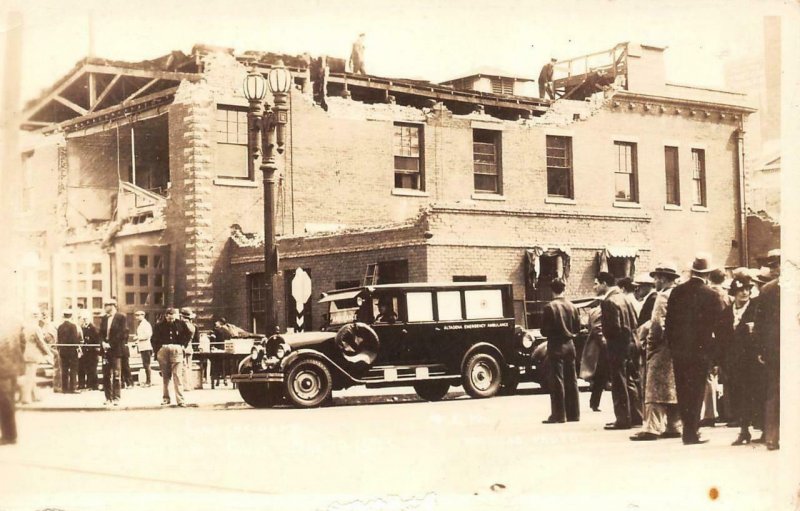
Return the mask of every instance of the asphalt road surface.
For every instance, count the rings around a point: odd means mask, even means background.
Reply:
[[[200,408],[82,412],[18,412],[20,443],[0,449],[0,511],[16,510],[219,509],[311,509],[340,510],[385,509],[603,509],[626,510],[653,509],[783,509],[777,492],[781,477],[776,469],[781,451],[769,452],[762,446],[730,447],[737,430],[720,427],[702,429],[710,443],[684,447],[679,439],[632,443],[627,431],[603,431],[603,424],[613,419],[610,393],[605,393],[599,414],[588,409],[588,394],[581,393],[582,419],[577,423],[545,425],[540,422],[549,414],[549,396],[527,392],[522,395],[481,400],[451,396],[441,403],[403,402],[402,398],[383,397],[378,404],[353,404],[361,401],[339,397],[334,407],[306,410],[282,408],[269,410]]]

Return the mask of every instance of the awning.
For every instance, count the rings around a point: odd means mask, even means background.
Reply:
[[[528,283],[532,289],[536,289],[537,283],[540,272],[540,256],[558,257],[560,264],[557,265],[557,277],[565,279],[569,278],[570,268],[570,247],[551,247],[546,249],[540,246],[535,246],[525,251],[526,257],[526,270]]]
[[[638,249],[636,248],[620,246],[609,246],[605,248],[606,257],[636,258],[638,255]]]
[[[362,293],[363,289],[356,289],[358,290],[353,290],[339,293],[335,292],[323,297],[318,303],[325,303],[338,300],[343,300],[355,298],[357,296]]]

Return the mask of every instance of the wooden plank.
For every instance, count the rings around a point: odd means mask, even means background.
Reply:
[[[131,77],[149,78],[151,79],[155,78],[167,80],[180,81],[184,80],[195,81],[200,78],[200,74],[196,73],[190,73],[167,71],[150,70],[93,64],[87,64],[85,67],[86,71],[90,72],[106,74],[120,74]]]
[[[89,104],[90,110],[95,106],[97,98],[97,90],[96,77],[94,73],[88,73],[88,82]]]
[[[68,107],[81,115],[85,115],[90,112],[86,109],[60,96],[56,96],[52,99]]]
[[[110,92],[114,85],[119,81],[122,76],[121,74],[117,74],[105,88],[97,99],[96,103],[90,109],[90,113],[95,111],[102,102]]]
[[[86,65],[84,65],[76,70],[73,75],[52,91],[39,100],[38,102],[24,112],[23,113],[23,118],[28,119],[38,112],[50,102],[60,95],[63,91],[69,87],[79,79],[83,77],[86,72]]]
[[[126,98],[122,102],[125,103],[131,101],[151,87],[161,79],[158,78],[154,78],[148,82]]]

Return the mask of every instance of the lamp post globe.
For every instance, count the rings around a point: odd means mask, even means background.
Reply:
[[[243,91],[245,96],[248,101],[262,101],[266,94],[266,81],[261,73],[252,68],[245,78],[243,84]]]
[[[291,73],[284,65],[282,61],[278,61],[274,67],[270,71],[268,75],[268,82],[270,90],[273,94],[284,94],[290,91],[292,83],[292,77]]]

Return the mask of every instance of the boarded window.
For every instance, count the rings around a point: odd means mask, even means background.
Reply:
[[[492,130],[473,129],[474,188],[476,193],[493,193],[498,194],[502,193],[501,186],[501,132]]]
[[[676,205],[680,205],[680,190],[679,167],[679,155],[677,147],[672,147],[667,146],[665,149],[666,200],[666,204]]]

